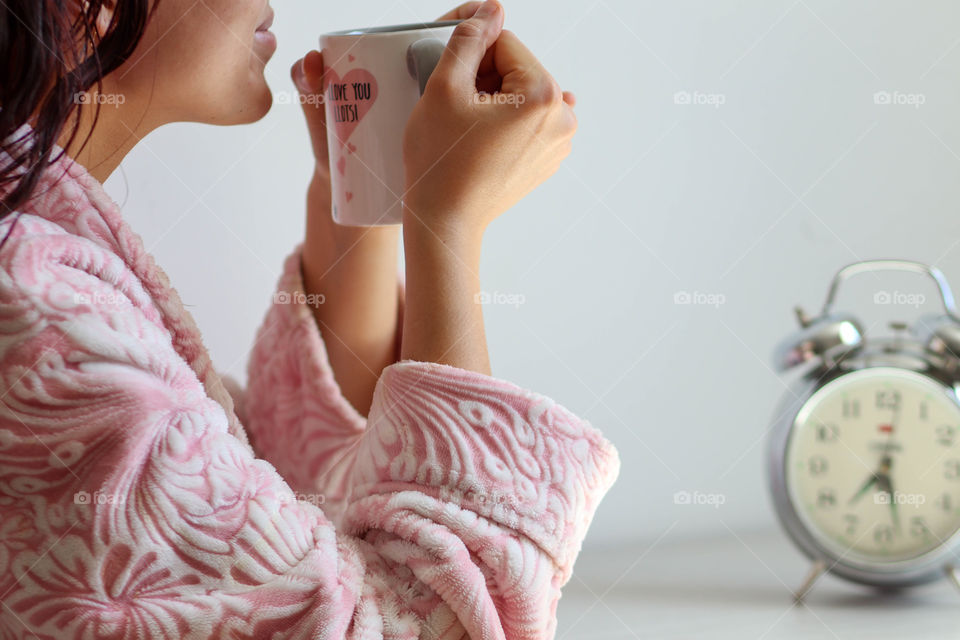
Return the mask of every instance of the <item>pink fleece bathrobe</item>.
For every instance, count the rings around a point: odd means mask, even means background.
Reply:
[[[95,178],[65,156],[47,170],[36,198],[25,207],[0,257],[0,639],[145,639],[275,638],[354,639],[541,639],[554,637],[558,600],[599,502],[619,473],[618,453],[599,431],[551,399],[500,379],[445,365],[401,360],[382,371],[367,419],[357,413],[340,393],[310,308],[289,295],[302,290],[299,247],[289,257],[251,354],[248,388],[230,395],[213,368],[196,326],[174,289]],[[12,224],[9,217],[0,226],[1,238]]]

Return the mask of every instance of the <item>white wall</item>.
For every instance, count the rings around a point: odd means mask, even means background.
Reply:
[[[506,0],[508,24],[578,98],[579,133],[574,153],[557,176],[490,228],[482,274],[486,290],[523,294],[522,307],[489,307],[486,316],[495,374],[551,396],[597,425],[619,447],[624,463],[620,479],[597,514],[588,545],[771,525],[762,464],[763,436],[784,383],[770,368],[769,353],[776,341],[794,327],[790,308],[798,302],[812,310],[821,304],[830,275],[845,263],[872,257],[902,257],[936,263],[960,286],[960,112],[960,7],[945,1],[920,3],[812,0],[689,0],[681,2]],[[159,130],[134,151],[107,185],[194,312],[218,367],[241,378],[254,331],[265,310],[283,258],[302,235],[304,190],[311,167],[304,125],[297,105],[278,104],[267,118],[253,126],[225,129],[182,124]],[[267,70],[274,90],[290,91],[289,67],[325,30],[435,18],[450,6],[434,0],[275,4],[280,48]],[[727,500],[720,509],[673,505],[677,490],[720,492]],[[676,291],[722,294],[721,307],[673,304]],[[878,90],[922,95],[920,107],[874,104]],[[675,104],[678,91],[721,96],[722,106]],[[891,280],[890,290],[932,292],[923,282]],[[880,310],[868,304],[853,308],[869,323]]]

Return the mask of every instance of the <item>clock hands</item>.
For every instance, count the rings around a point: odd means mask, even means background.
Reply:
[[[894,526],[897,531],[900,531],[900,525],[897,508],[897,503],[890,473],[892,464],[892,458],[887,454],[881,459],[880,468],[877,475],[877,485],[880,490],[885,492],[888,496],[888,500],[891,510],[891,515]]]
[[[871,487],[877,483],[877,474],[873,473],[868,479],[857,493],[849,500],[848,504],[852,505],[856,503]]]
[[[892,464],[892,457],[890,453],[892,448],[892,438],[895,427],[896,419],[888,425],[881,425],[880,429],[887,432],[887,438],[883,448],[880,461],[877,470],[873,472],[864,484],[850,500],[848,504],[853,505],[872,488],[887,495],[890,507],[892,523],[897,531],[901,530],[896,500],[891,474]],[[893,410],[895,419],[898,413],[898,405]]]
[[[900,529],[900,525],[897,508],[897,504],[891,476],[892,458],[891,453],[892,439],[897,421],[899,404],[893,410],[893,414],[890,425],[883,425],[888,428],[888,435],[884,447],[877,475],[877,485],[879,489],[887,494],[891,512],[891,516],[894,527],[899,533]]]

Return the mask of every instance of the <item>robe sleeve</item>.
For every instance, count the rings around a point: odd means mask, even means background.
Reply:
[[[119,259],[76,237],[23,238],[0,261],[0,370],[5,380],[0,422],[0,627],[13,638],[173,638],[458,639],[523,640],[553,638],[556,605],[597,505],[618,475],[617,450],[594,428],[548,398],[494,378],[442,365],[404,361],[389,366],[379,379],[365,429],[355,419],[346,426],[351,439],[343,464],[345,494],[342,527],[335,527],[320,505],[299,497],[271,463],[256,456],[228,431],[228,419],[180,356],[149,297]],[[323,387],[303,376],[275,390],[292,403]],[[285,352],[292,379],[300,377],[301,360]],[[284,380],[279,365],[273,379]]]
[[[301,244],[286,259],[268,311],[256,334],[248,363],[247,388],[239,394],[234,383],[231,394],[238,400],[238,413],[256,453],[273,464],[299,495],[322,505],[327,516],[336,523],[343,512],[346,488],[347,453],[355,448],[368,422],[343,395],[330,364],[322,335],[313,316],[311,305],[318,302],[306,296],[301,273]],[[403,318],[404,285],[402,275],[398,273],[399,307],[394,360],[399,359],[400,336]]]

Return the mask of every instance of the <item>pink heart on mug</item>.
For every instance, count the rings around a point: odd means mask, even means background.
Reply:
[[[349,142],[347,146],[349,150],[352,153],[356,152],[357,148],[354,144],[350,143]]]
[[[354,55],[350,54],[348,54],[348,61],[350,62],[354,62],[356,58],[355,57]]]
[[[346,192],[345,195],[346,197],[346,201],[349,203],[352,199],[354,194],[351,192]]]
[[[341,156],[337,163],[337,168],[341,175],[345,175],[346,160],[344,156]]]
[[[325,95],[328,105],[328,127],[333,122],[334,132],[342,148],[351,135],[376,101],[378,94],[377,81],[371,72],[361,68],[349,70],[341,79],[333,69],[327,69],[325,76],[326,80]]]

